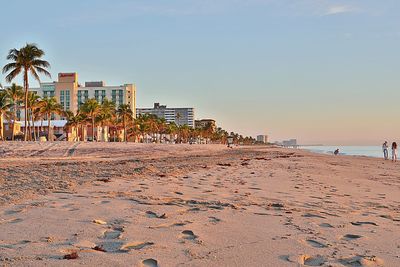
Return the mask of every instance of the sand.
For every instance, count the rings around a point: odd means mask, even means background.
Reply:
[[[218,145],[169,145],[102,143],[31,143],[9,142],[0,144],[0,266],[262,266],[400,266],[400,164],[374,158],[320,155],[304,151],[269,147],[237,147],[231,149]]]

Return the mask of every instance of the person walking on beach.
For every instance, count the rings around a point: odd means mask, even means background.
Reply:
[[[387,160],[389,156],[388,155],[388,146],[387,141],[385,141],[382,146],[384,157],[385,160]]]
[[[392,161],[395,162],[397,161],[397,144],[398,143],[394,142],[392,144]]]

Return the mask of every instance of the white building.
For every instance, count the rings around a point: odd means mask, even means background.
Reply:
[[[169,108],[168,109],[166,105],[161,105],[158,103],[154,103],[154,107],[152,108],[137,108],[136,111],[137,115],[144,114],[151,114],[155,115],[160,118],[164,118],[168,123],[174,122],[178,125],[188,125],[188,126],[193,128],[195,127],[194,122],[194,108]]]
[[[266,144],[267,142],[268,144],[268,135],[258,135],[256,138],[257,142],[261,142]]]

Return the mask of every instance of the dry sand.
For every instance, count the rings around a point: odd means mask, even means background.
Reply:
[[[8,143],[0,143],[0,266],[223,266],[400,266],[400,164],[373,158],[319,155],[303,151],[265,147],[243,147],[231,149],[217,145],[166,145],[103,143]]]

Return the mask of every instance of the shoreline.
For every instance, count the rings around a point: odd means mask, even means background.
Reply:
[[[350,154],[339,152],[339,156],[366,157],[370,158],[383,159],[383,151],[381,156],[375,155],[368,155],[354,154]],[[320,151],[301,147],[297,149],[299,149],[304,151],[308,151],[314,153],[326,155],[336,156],[332,153],[334,152],[330,153],[330,151]],[[374,147],[376,146],[324,146],[327,147],[336,147],[340,149],[341,147],[343,150],[343,147],[348,148],[348,147],[357,148]],[[378,146],[377,148],[379,148]]]

